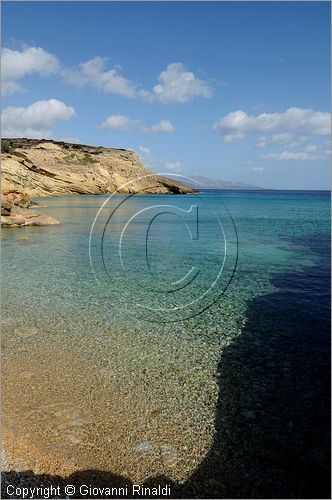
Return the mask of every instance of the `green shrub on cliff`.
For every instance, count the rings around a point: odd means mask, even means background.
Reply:
[[[7,141],[2,140],[1,143],[1,153],[10,153],[12,148],[11,147],[10,143]]]

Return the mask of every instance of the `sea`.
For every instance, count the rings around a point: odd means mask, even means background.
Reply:
[[[38,199],[48,206],[39,210],[61,221],[59,225],[2,229],[2,393],[5,469],[59,477],[84,471],[103,471],[137,484],[162,476],[177,487],[191,486],[193,492],[235,497],[324,494],[328,489],[329,450],[330,272],[330,191],[210,190],[191,195],[81,195]]]

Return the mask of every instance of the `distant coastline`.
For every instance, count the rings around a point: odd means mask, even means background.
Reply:
[[[201,189],[219,189],[224,190],[222,189],[255,190],[260,190],[265,188],[241,182],[233,181],[226,181],[217,179],[213,179],[206,177],[194,175],[188,175],[188,184],[193,187],[200,189],[200,186],[205,186]]]
[[[330,194],[332,190],[322,189],[289,189],[267,188],[203,188],[198,191],[207,193],[209,192],[213,193],[214,192],[218,193],[221,192],[227,192],[231,191],[244,193],[242,192],[254,193],[258,192],[262,193],[267,192],[272,192],[272,193],[276,192],[283,193],[281,192],[289,193],[293,193],[291,192],[298,193],[325,193]]]

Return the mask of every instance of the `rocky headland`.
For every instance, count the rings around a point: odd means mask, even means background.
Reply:
[[[81,194],[132,193],[153,194],[185,194],[194,192],[192,188],[176,180],[156,175],[141,164],[136,153],[129,150],[99,147],[48,140],[24,139],[2,139],[1,154],[2,163],[1,184],[1,224],[5,227],[33,225],[58,224],[58,220],[31,209],[36,206],[31,199],[42,197]]]

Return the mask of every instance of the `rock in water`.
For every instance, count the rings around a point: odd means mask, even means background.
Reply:
[[[1,227],[16,227],[38,225],[46,225],[59,224],[59,220],[28,208],[32,205],[32,201],[29,195],[23,191],[23,189],[3,178],[1,184]]]
[[[13,206],[10,211],[10,215],[1,215],[1,227],[14,227],[31,226],[52,225],[59,224],[58,220],[54,218],[37,211],[29,209],[25,209],[18,206]]]

